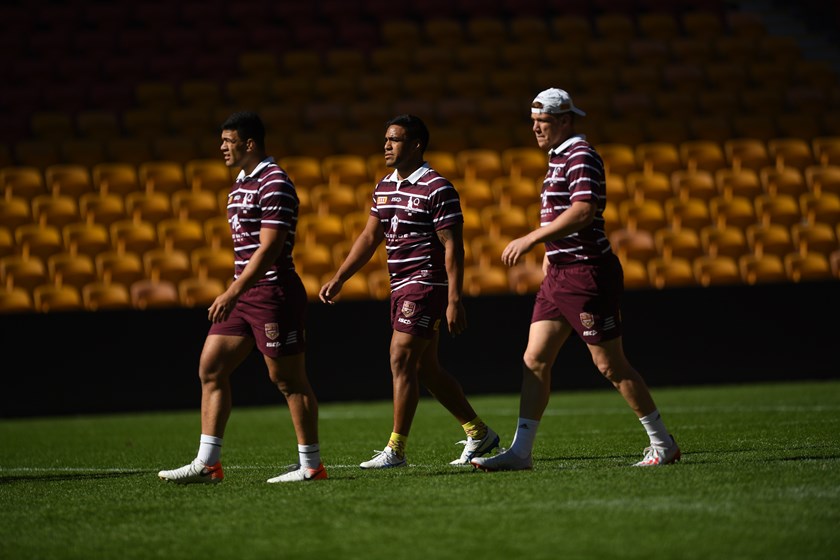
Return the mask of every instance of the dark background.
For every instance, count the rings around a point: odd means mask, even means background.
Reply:
[[[651,387],[840,378],[837,349],[840,339],[837,326],[839,282],[630,291],[626,294],[623,309],[625,326],[624,347],[629,358]],[[5,417],[199,408],[200,389],[197,377],[198,360],[208,326],[204,309],[170,309],[150,311],[124,311],[9,315],[0,317],[3,386],[0,390],[0,416]],[[390,399],[388,303],[383,301],[357,301],[328,306],[318,303],[310,304],[308,327],[308,371],[320,402]],[[443,333],[441,345],[441,362],[460,379],[467,394],[518,393],[533,296],[486,296],[465,301],[470,328],[456,340]],[[583,343],[574,335],[562,350],[555,366],[554,390],[605,388],[609,386],[596,370]],[[274,404],[283,400],[269,381],[261,356],[255,352],[234,375],[234,406]]]

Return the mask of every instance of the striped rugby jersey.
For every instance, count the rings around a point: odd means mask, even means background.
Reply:
[[[396,171],[385,177],[375,186],[370,215],[378,218],[385,234],[387,260],[392,292],[408,284],[448,285],[445,264],[445,250],[435,232],[464,222],[458,192],[451,183],[425,163],[406,179],[398,180]]]
[[[564,211],[570,207],[573,201],[590,201],[596,205],[596,212],[592,223],[583,229],[564,238],[545,243],[549,263],[562,265],[594,259],[611,252],[610,244],[606,234],[603,214],[606,203],[606,184],[604,166],[601,157],[582,136],[573,136],[556,148],[549,151],[549,164],[542,188],[540,225],[544,227],[548,225]]]
[[[235,263],[234,278],[238,278],[259,246],[259,235],[261,227],[288,231],[286,238],[284,251],[257,284],[274,283],[282,272],[295,270],[292,255],[295,239],[295,233],[298,216],[299,200],[293,183],[284,170],[275,163],[274,158],[270,157],[263,160],[249,176],[241,171],[228,196],[227,207],[227,215],[233,239]]]

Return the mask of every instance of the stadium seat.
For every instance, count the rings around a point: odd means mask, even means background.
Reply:
[[[121,125],[117,113],[107,110],[85,110],[76,114],[75,121],[76,129],[81,137],[103,141],[109,141],[122,135]]]
[[[0,258],[17,253],[17,248],[12,231],[8,228],[0,225]]]
[[[294,259],[296,267],[301,273],[310,274],[319,278],[335,272],[335,267],[333,254],[330,246],[319,244],[307,243],[306,245],[297,247],[294,255]]]
[[[798,250],[800,254],[804,255],[815,252],[827,255],[836,250],[840,249],[834,228],[828,223],[816,222],[817,223],[794,224],[791,228],[791,234],[794,246]]]
[[[218,296],[224,292],[225,286],[221,281],[213,278],[208,278],[202,279],[190,277],[182,280],[177,284],[180,303],[185,307],[196,307],[207,308]]]
[[[174,249],[156,248],[146,251],[143,255],[144,270],[146,277],[154,282],[163,281],[170,282],[176,286],[182,280],[191,276],[192,272],[191,263],[187,252],[182,250]]]
[[[494,192],[500,208],[507,208],[518,207],[523,209],[538,200],[540,191],[541,181],[537,184],[533,179],[521,176],[517,179],[507,176],[502,176],[493,180],[490,185],[491,190]],[[539,216],[528,216],[535,228],[538,223]]]
[[[832,165],[836,166],[840,166],[840,136],[821,136],[811,139],[813,154],[818,163],[824,166]]]
[[[780,224],[788,228],[801,221],[801,213],[798,198],[790,195],[782,194],[773,195],[767,194],[757,196],[755,200],[756,215],[759,221],[763,224]]]
[[[805,171],[805,180],[811,192],[818,196],[826,193],[840,196],[840,165],[829,165],[821,166],[809,166]]]
[[[130,293],[133,307],[140,310],[160,308],[170,308],[179,306],[180,303],[176,286],[171,282],[164,281],[156,282],[144,279],[145,280],[139,280],[130,285]]]
[[[50,279],[54,285],[59,286],[68,285],[80,290],[84,285],[97,280],[97,275],[93,259],[91,256],[84,254],[72,254],[68,252],[61,252],[50,256],[47,260],[47,266]]]
[[[459,151],[455,155],[455,159],[458,169],[459,175],[463,177],[467,183],[475,179],[490,181],[502,175],[503,171],[501,157],[498,151],[490,149],[468,149]]]
[[[513,147],[504,150],[500,153],[503,171],[514,180],[523,177],[534,180],[544,178],[546,174],[548,162],[547,157],[543,150],[536,147]]]
[[[692,170],[679,170],[672,173],[671,176],[672,188],[678,198],[683,201],[691,199],[701,200],[707,203],[712,198],[719,194],[717,188],[714,177],[711,172],[700,169]]]
[[[749,249],[743,228],[736,226],[710,226],[700,230],[700,238],[705,254],[712,256],[726,256],[737,258],[744,254],[748,253]]]
[[[172,209],[173,215],[182,220],[195,220],[199,222],[203,222],[210,218],[222,215],[222,211],[219,206],[217,195],[209,191],[181,190],[172,194]]]
[[[80,254],[94,257],[97,253],[107,250],[111,247],[109,234],[106,225],[99,223],[89,223],[82,221],[66,224],[62,229],[62,236],[65,250],[71,254]]]
[[[631,172],[626,175],[625,180],[626,187],[634,202],[640,204],[646,201],[655,201],[662,203],[675,196],[669,175],[664,172],[650,170],[648,171],[641,171]]]
[[[811,193],[807,193],[800,196],[799,200],[802,216],[808,224],[824,223],[829,225],[836,224],[840,224],[840,196],[832,193],[826,193],[818,195]]]
[[[90,172],[87,167],[77,164],[57,164],[59,165],[48,166],[44,172],[46,188],[54,196],[64,195],[72,197],[76,199],[86,193],[92,192],[94,190]]]
[[[649,260],[657,255],[657,249],[655,245],[653,234],[649,231],[641,230],[632,231],[625,229],[617,229],[610,233],[609,238],[610,243],[614,251],[622,262],[633,260],[645,263]]]
[[[50,256],[63,250],[63,242],[59,227],[47,224],[43,225],[32,223],[27,224],[23,224],[15,228],[14,233],[15,241],[20,249],[20,254],[25,257],[33,256],[42,259],[46,259]]]
[[[537,292],[545,275],[540,264],[524,262],[508,269],[508,279],[509,289],[513,292],[521,295],[532,294]],[[628,275],[625,269],[625,286],[627,286],[627,279]]]
[[[752,199],[764,193],[758,174],[755,170],[748,168],[743,168],[736,170],[729,168],[720,169],[715,172],[715,180],[720,196],[725,199],[744,198]]]
[[[322,175],[329,185],[345,184],[346,185],[355,185],[369,181],[370,177],[365,158],[361,155],[347,154],[338,154],[326,157],[321,160],[322,171]]]
[[[47,270],[43,260],[37,257],[32,256],[14,255],[10,255],[0,259],[0,281],[7,290],[17,287],[24,289],[30,292],[36,286],[50,282]]]
[[[183,251],[189,254],[196,249],[205,246],[206,242],[203,225],[199,220],[184,218],[170,218],[161,220],[157,224],[158,242],[161,247],[167,250],[178,250]]]
[[[217,249],[205,246],[193,250],[190,257],[193,276],[201,279],[210,278],[218,280],[225,284],[233,278],[234,270],[234,262],[232,252],[226,248],[224,249]]]
[[[95,256],[95,261],[98,277],[105,283],[117,283],[129,285],[136,281],[145,277],[145,272],[140,254],[126,251],[122,252],[114,250],[110,251],[105,251]]]
[[[141,136],[130,136],[111,139],[105,146],[106,154],[109,162],[117,162],[128,165],[138,166],[145,162],[150,161],[154,158],[151,141],[149,138]]]
[[[485,233],[488,237],[493,238],[499,237],[518,238],[525,235],[537,227],[537,220],[528,217],[524,208],[520,206],[504,208],[497,206],[488,206],[480,210],[481,218]]]
[[[654,241],[658,257],[667,261],[672,258],[681,258],[691,261],[703,254],[703,249],[698,231],[691,229],[681,229],[677,231],[668,228],[655,231]]]
[[[0,224],[13,230],[18,227],[32,222],[31,204],[29,200],[19,196],[9,196],[5,198],[0,198]]]
[[[92,181],[95,188],[102,194],[116,194],[122,196],[140,189],[137,171],[135,166],[129,163],[102,163],[97,165],[92,168]]]
[[[158,242],[156,228],[152,223],[130,219],[114,221],[110,226],[110,233],[112,245],[119,253],[128,252],[137,253],[141,254],[158,246]]]
[[[750,249],[755,256],[760,257],[766,254],[774,254],[780,257],[793,251],[794,247],[791,236],[790,229],[786,226],[775,224],[754,224],[746,228],[746,236]]]
[[[601,156],[604,162],[606,175],[619,175],[623,177],[628,173],[638,169],[634,150],[632,146],[626,144],[616,143],[604,143],[595,145],[595,148]]]
[[[113,309],[128,309],[132,308],[131,298],[128,289],[124,284],[111,282],[113,283],[92,282],[84,286],[81,293],[83,305],[87,311],[95,311]]]
[[[218,217],[207,219],[204,223],[205,238],[208,246],[215,249],[224,248],[232,248],[233,246],[230,225],[226,216],[218,216]]]
[[[738,263],[742,278],[746,284],[753,285],[762,283],[781,282],[786,282],[789,280],[781,257],[774,254],[767,254],[760,256],[750,254],[740,256]]]
[[[28,313],[34,310],[34,307],[29,290],[19,287],[7,288],[0,285],[0,314]]]
[[[33,302],[36,311],[43,313],[66,311],[76,311],[84,309],[82,299],[78,289],[71,285],[66,285],[58,286],[51,284],[36,286],[33,290]]]
[[[727,158],[727,162],[733,170],[737,171],[743,168],[748,168],[757,172],[762,168],[772,163],[765,141],[756,137],[743,137],[741,138],[730,138],[724,141],[723,146]]]
[[[79,201],[79,210],[80,218],[89,224],[98,224],[110,226],[113,222],[127,218],[124,200],[121,196],[104,192],[94,192],[82,196]]]
[[[687,140],[679,144],[678,148],[682,167],[688,170],[702,170],[713,173],[727,165],[726,157],[720,144],[714,141],[706,140]]]
[[[621,222],[628,231],[633,232],[640,230],[644,230],[649,232],[653,232],[666,226],[667,222],[663,205],[658,200],[646,200],[639,203],[633,200],[628,199],[619,203],[618,208],[619,217]]]
[[[768,196],[790,196],[797,198],[809,190],[803,174],[797,167],[790,166],[786,167],[769,166],[761,169],[759,175],[763,190]]]
[[[173,217],[171,199],[169,193],[153,191],[138,191],[125,195],[126,214],[136,221],[145,221],[155,224],[165,219]]]
[[[711,213],[707,201],[701,199],[691,198],[685,200],[678,198],[672,198],[665,201],[664,206],[666,217],[674,231],[679,231],[683,229],[690,229],[698,231],[704,227],[711,225]]]
[[[674,257],[667,259],[656,257],[650,260],[647,264],[648,273],[650,285],[658,289],[662,289],[697,285],[691,263],[688,259],[678,257]]]
[[[485,237],[478,237],[471,240],[466,240],[464,244],[469,243],[472,257],[473,266],[480,268],[484,267],[501,266],[501,255],[504,249],[510,242],[513,238],[505,236],[500,236],[495,238]]]
[[[716,285],[724,285],[739,284],[743,283],[738,266],[737,262],[735,258],[721,255],[714,257],[705,255],[693,260],[693,266],[695,277],[700,285],[706,287]]]
[[[798,253],[791,253],[784,256],[784,262],[786,271],[791,281],[795,282],[828,280],[833,278],[829,259],[825,255],[818,253],[810,253],[804,256]]]
[[[299,241],[302,245],[316,244],[330,246],[345,239],[345,234],[343,222],[341,216],[331,214],[323,215],[309,215],[300,216],[297,227],[297,234]]]
[[[494,265],[472,266],[466,266],[464,272],[464,293],[474,297],[478,296],[506,294],[511,293],[507,271],[501,264],[492,264]]]
[[[318,157],[304,156],[287,156],[279,159],[278,163],[287,173],[294,183],[299,188],[310,188],[318,184],[323,183],[324,179],[322,171],[321,161]]]
[[[788,167],[792,167],[801,172],[810,165],[813,165],[815,162],[811,147],[806,139],[800,138],[774,138],[767,141],[768,152],[778,169],[782,169]]]
[[[47,194],[43,172],[39,168],[32,166],[11,166],[0,169],[0,185],[3,189],[5,198],[13,197],[20,197],[27,200],[31,200],[35,196],[42,194]]]
[[[43,226],[54,226],[60,228],[69,223],[80,221],[80,216],[79,209],[76,197],[69,195],[38,195],[32,199],[32,217],[34,221]]]
[[[186,188],[184,165],[175,161],[168,161],[160,160],[144,162],[138,166],[138,176],[139,184],[146,189],[147,192],[153,192],[171,195],[172,193]],[[196,159],[195,156],[186,159]]]

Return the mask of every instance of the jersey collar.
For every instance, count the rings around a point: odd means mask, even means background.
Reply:
[[[258,176],[262,169],[271,164],[275,163],[275,159],[270,156],[260,162],[250,174],[246,175],[244,170],[240,170],[238,175],[236,181],[241,181],[249,177],[253,177]]]
[[[555,148],[548,151],[549,156],[557,155],[565,151],[573,145],[577,143],[585,141],[585,137],[579,134],[572,136]]]

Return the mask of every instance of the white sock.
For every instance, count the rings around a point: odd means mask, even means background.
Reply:
[[[519,417],[518,422],[517,429],[509,451],[514,453],[517,457],[525,458],[531,455],[536,435],[537,429],[540,423],[539,421]]]
[[[654,410],[653,412],[639,419],[648,434],[650,441],[652,447],[666,448],[672,446],[672,440],[669,433],[662,420],[658,410]]]
[[[298,444],[299,461],[301,466],[313,469],[317,468],[321,463],[319,443],[304,445]]]
[[[208,435],[201,434],[200,439],[200,443],[197,458],[206,465],[213,465],[220,460],[222,443],[223,438],[216,437]]]

